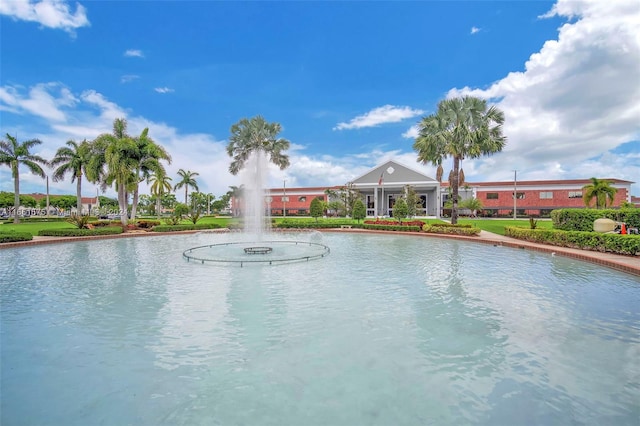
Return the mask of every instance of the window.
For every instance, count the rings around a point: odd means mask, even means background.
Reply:
[[[540,192],[540,199],[552,199],[553,197],[553,192]]]
[[[516,195],[516,199],[525,199],[525,193],[523,192],[517,192]],[[513,198],[513,194],[512,192],[512,196]]]
[[[306,202],[306,196],[300,196],[298,199],[299,202]]]
[[[498,193],[487,193],[486,195],[486,199],[498,199]]]
[[[569,191],[568,194],[568,198],[582,198],[582,191]]]

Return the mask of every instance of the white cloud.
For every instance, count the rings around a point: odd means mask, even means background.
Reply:
[[[523,172],[523,177],[536,176],[548,179],[596,177],[614,177],[637,181],[640,174],[640,163],[637,158],[624,154],[613,156],[605,153],[627,142],[640,140],[640,38],[637,30],[640,26],[640,8],[635,1],[604,2],[596,0],[582,1],[560,0],[544,17],[559,16],[574,20],[560,27],[557,40],[546,41],[539,52],[530,55],[523,72],[513,72],[485,89],[464,88],[450,90],[448,97],[471,95],[493,100],[505,113],[504,132],[509,141],[503,153],[493,157],[501,163]],[[496,180],[505,179],[503,168],[484,168],[480,159],[476,168]],[[623,167],[610,167],[618,162],[623,163]],[[590,164],[587,169],[579,164]]]
[[[402,134],[402,137],[410,139],[414,139],[418,137],[419,133],[419,128],[417,124],[412,126],[407,130],[407,131]]]
[[[472,35],[477,33],[481,31],[481,29],[477,27],[473,26],[470,31],[470,35],[471,33]]]
[[[124,52],[124,56],[127,57],[138,57],[143,58],[144,56],[143,52],[141,50],[135,49],[129,49]]]
[[[128,83],[140,78],[140,76],[136,75],[123,75],[121,78],[121,83]]]
[[[75,34],[74,30],[78,28],[91,25],[86,15],[86,10],[81,4],[77,3],[75,13],[71,11],[67,2],[60,0],[43,0],[38,2],[29,0],[7,0],[0,2],[0,15],[4,15],[9,16],[16,20],[20,20],[39,23],[44,27],[56,29],[61,29],[71,34]]]
[[[174,89],[173,89],[166,87],[160,87],[153,89],[157,92],[163,94],[170,93],[174,92]]]
[[[351,119],[348,123],[343,122],[338,124],[333,130],[356,129],[356,128],[373,127],[387,123],[394,123],[423,114],[424,111],[417,109],[413,109],[407,106],[401,107],[390,105],[386,105],[374,109],[364,114]]]
[[[21,114],[29,113],[46,119],[58,122],[62,122],[66,121],[66,113],[63,111],[64,107],[73,107],[77,102],[77,98],[65,87],[58,83],[41,83],[34,86],[30,89],[28,94],[23,95],[20,91],[21,87],[15,86],[8,86],[0,87],[0,110]]]

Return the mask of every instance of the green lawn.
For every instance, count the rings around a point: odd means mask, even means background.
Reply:
[[[505,227],[510,226],[521,227],[529,229],[530,227],[530,223],[528,219],[517,220],[509,219],[483,219],[479,218],[475,219],[469,219],[466,218],[457,220],[459,224],[470,224],[483,230],[497,234],[504,235],[505,233]],[[550,220],[537,220],[537,229],[552,229],[554,223]]]
[[[504,235],[506,226],[515,226],[529,228],[529,219],[518,220],[508,219],[470,219],[464,218],[459,220],[459,224],[470,224],[483,230],[497,234]],[[35,237],[41,229],[55,229],[74,228],[74,225],[66,222],[46,222],[33,222],[21,223],[16,225],[9,223],[0,224],[0,232],[9,232],[14,231],[31,233]],[[226,227],[230,223],[237,223],[239,219],[227,217],[218,217],[208,216],[200,219],[197,223],[216,223],[222,227]],[[537,220],[537,228],[552,229],[552,222],[549,220]],[[441,220],[435,219],[423,220],[428,223],[441,222]],[[342,223],[349,219],[341,218],[334,219],[338,221]],[[154,218],[148,217],[140,220],[157,220]],[[193,223],[184,219],[181,223],[186,224]],[[332,219],[322,219],[323,222],[334,220]],[[282,220],[282,218],[274,218],[277,222]],[[300,217],[301,220],[309,220],[309,218],[304,218]],[[286,219],[299,219],[294,217],[289,217]],[[357,223],[354,219],[352,223]],[[164,220],[160,222],[164,225]]]
[[[14,232],[23,232],[30,233],[35,237],[41,229],[62,229],[75,228],[75,226],[69,223],[65,222],[58,222],[52,221],[50,222],[26,222],[17,224],[9,223],[0,224],[0,233],[16,231]]]

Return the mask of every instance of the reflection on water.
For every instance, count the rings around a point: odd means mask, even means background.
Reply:
[[[640,280],[575,260],[518,250],[435,239],[385,235],[312,234],[331,249],[331,256],[314,262],[259,268],[228,268],[188,263],[180,256],[185,248],[223,241],[224,234],[108,240],[0,251],[0,288],[1,424],[278,424],[636,424],[640,415]]]

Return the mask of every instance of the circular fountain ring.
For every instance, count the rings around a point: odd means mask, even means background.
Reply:
[[[323,258],[330,253],[329,247],[318,243],[299,241],[263,241],[259,242],[231,242],[205,245],[191,248],[184,251],[182,256],[190,262],[220,264],[232,264],[241,266],[261,264],[268,265],[306,261]]]

